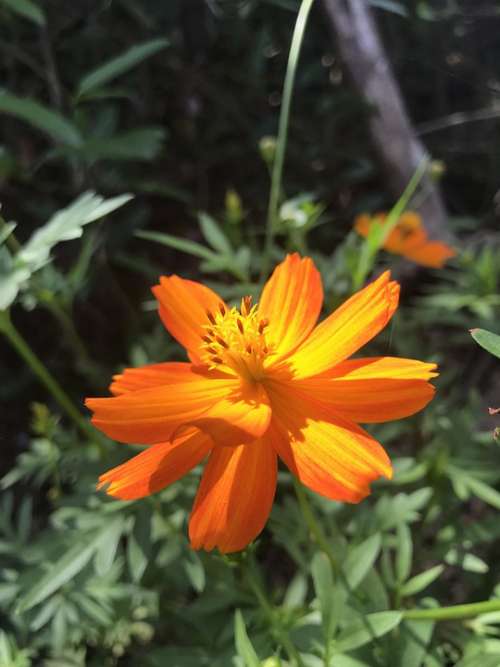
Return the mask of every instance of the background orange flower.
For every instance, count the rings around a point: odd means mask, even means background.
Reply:
[[[383,244],[383,248],[392,253],[401,255],[407,259],[423,266],[433,268],[442,268],[447,260],[456,255],[455,250],[443,242],[429,240],[420,216],[416,212],[408,211],[401,215],[396,225],[389,234]],[[356,218],[354,227],[358,234],[366,238],[374,224],[382,224],[388,215],[384,212],[376,214],[372,217],[366,214],[361,215]]]

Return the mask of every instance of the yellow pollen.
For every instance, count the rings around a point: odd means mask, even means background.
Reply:
[[[201,353],[203,359],[210,367],[234,374],[251,381],[261,380],[264,375],[264,361],[267,356],[273,353],[273,347],[266,338],[267,330],[269,323],[268,319],[259,317],[257,305],[252,305],[252,297],[247,296],[242,298],[240,308],[227,308],[221,303],[216,311],[206,311],[207,322],[204,327],[205,331],[202,336]]]

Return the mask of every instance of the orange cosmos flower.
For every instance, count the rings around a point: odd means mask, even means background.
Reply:
[[[382,422],[408,416],[420,410],[432,399],[434,388],[426,381],[435,375],[435,364],[389,357],[347,359],[385,327],[398,306],[399,285],[386,272],[347,301],[316,327],[323,300],[321,278],[312,261],[294,254],[287,257],[275,270],[263,290],[259,304],[254,306],[250,297],[243,298],[240,309],[226,305],[218,295],[204,285],[174,275],[160,278],[160,284],[153,288],[162,321],[171,334],[186,348],[190,362],[170,362],[129,369],[114,377],[110,389],[115,397],[87,399],[86,404],[94,413],[92,423],[110,437],[126,443],[142,443],[150,446],[127,462],[103,474],[98,483],[112,496],[126,500],[144,497],[179,479],[207,457],[207,461],[190,519],[189,532],[192,548],[230,552],[242,549],[263,530],[275,495],[278,456],[307,487],[330,499],[357,503],[370,492],[370,483],[380,476],[391,477],[391,464],[382,446],[356,423]]]
[[[435,268],[442,268],[447,260],[457,253],[449,246],[442,242],[428,240],[427,234],[422,224],[421,218],[416,212],[408,211],[403,213],[383,244],[383,248],[395,254],[401,255],[409,260],[426,267]],[[358,216],[355,220],[355,229],[362,237],[367,237],[372,226],[376,223],[383,223],[387,216],[387,213],[378,213],[372,217],[366,214]]]

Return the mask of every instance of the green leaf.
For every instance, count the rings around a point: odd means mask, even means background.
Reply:
[[[104,159],[121,160],[151,160],[155,158],[161,150],[166,134],[164,128],[154,127],[140,128],[111,137],[103,139],[96,139],[86,142],[83,147],[82,151],[89,162],[93,162]]]
[[[127,194],[115,197],[107,200],[91,191],[83,194],[67,207],[59,211],[44,225],[33,233],[31,237],[15,258],[29,267],[32,272],[44,265],[49,260],[50,252],[55,245],[62,241],[70,240],[78,238],[82,235],[83,226],[105,216],[125,204],[131,199],[132,195]]]
[[[101,541],[96,552],[95,561],[95,570],[98,575],[103,576],[109,571],[115,558],[119,543],[122,534],[123,526],[122,522],[118,521],[109,527],[105,535]]]
[[[184,563],[184,567],[189,580],[194,589],[200,594],[205,589],[205,580],[206,580],[204,567],[200,557],[195,551],[189,551]]]
[[[139,238],[156,242],[204,259],[209,260],[213,259],[215,256],[212,252],[202,245],[192,241],[167,234],[157,232],[143,231],[138,231],[134,234]]]
[[[212,217],[205,213],[199,213],[198,218],[201,231],[207,242],[211,245],[214,250],[223,255],[231,255],[233,252],[230,242],[221,230],[219,225]]]
[[[82,144],[82,138],[78,129],[69,121],[57,112],[51,110],[34,100],[29,98],[22,98],[9,93],[4,90],[0,90],[0,112],[12,115],[27,122],[35,128],[45,133],[54,140],[68,146],[79,148]]]
[[[500,653],[479,653],[466,658],[465,658],[456,664],[456,667],[498,667],[500,664]]]
[[[107,538],[108,532],[116,530],[116,523],[122,523],[122,518],[117,518],[112,523],[105,526],[89,541],[77,543],[55,563],[51,564],[48,571],[31,589],[27,594],[19,600],[16,612],[20,613],[32,608],[47,598],[76,576],[88,563],[101,545]]]
[[[400,590],[400,593],[404,598],[418,593],[424,589],[440,576],[444,569],[444,565],[437,565],[413,577],[404,583]]]
[[[360,544],[350,550],[344,562],[343,569],[347,586],[350,591],[354,591],[363,580],[373,565],[380,551],[381,543],[380,533],[376,533],[368,538]]]
[[[248,636],[243,617],[239,608],[235,613],[235,644],[238,655],[243,660],[245,667],[260,667],[261,663],[256,653]]]
[[[394,663],[406,667],[422,667],[430,643],[435,625],[433,621],[405,621],[399,626],[398,649]]]
[[[369,614],[356,620],[344,628],[338,636],[334,644],[334,648],[336,652],[346,652],[360,647],[372,641],[374,638],[382,636],[398,626],[402,618],[402,613],[397,611],[386,611]]]
[[[476,328],[476,329],[469,330],[474,340],[482,347],[487,351],[498,358],[500,358],[500,335],[498,335],[483,329]]]
[[[326,555],[322,552],[318,552],[314,555],[311,566],[311,569],[315,592],[320,604],[323,630],[325,637],[325,642],[329,641],[333,635],[335,619],[334,614],[334,584],[331,565]]]
[[[5,246],[0,246],[0,311],[5,310],[14,302],[21,287],[30,277],[31,271],[26,267],[16,265],[11,255]]]
[[[110,60],[91,71],[80,80],[77,92],[77,96],[81,96],[89,91],[109,82],[140,63],[147,58],[155,54],[169,45],[168,39],[155,39],[132,47],[120,55]]]
[[[45,25],[46,21],[43,11],[38,7],[36,3],[31,0],[0,0],[0,3],[7,7],[12,11],[17,14],[32,21],[40,26]]]
[[[400,523],[397,528],[397,548],[395,566],[395,570],[397,581],[402,584],[408,577],[410,575],[412,562],[413,548],[411,532],[405,523]]]
[[[0,231],[0,245],[2,245],[11,234],[17,226],[16,223],[10,222],[11,223],[6,223]]]

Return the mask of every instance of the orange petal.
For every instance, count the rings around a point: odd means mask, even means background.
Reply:
[[[370,493],[370,483],[382,475],[390,478],[392,474],[390,460],[381,445],[365,431],[353,423],[338,416],[318,403],[306,400],[298,393],[282,388],[275,387],[271,393],[273,417],[267,436],[280,457],[301,482],[312,490],[330,499],[348,502],[358,502]]]
[[[402,254],[408,259],[426,267],[435,268],[442,268],[448,259],[456,255],[456,251],[443,242],[435,241],[429,241],[415,248],[407,248]]]
[[[111,393],[118,395],[132,391],[149,388],[156,386],[172,384],[179,382],[199,379],[199,377],[192,372],[192,365],[184,362],[164,362],[166,363],[153,364],[135,368],[127,368],[121,373],[113,376],[113,381],[109,388]]]
[[[162,276],[159,284],[152,288],[153,293],[159,302],[159,314],[166,328],[175,339],[188,350],[191,360],[195,363],[201,363],[199,352],[202,341],[201,337],[204,333],[203,325],[208,325],[207,311],[214,312],[223,301],[217,294],[203,284],[193,281],[183,279],[175,275],[166,277]]]
[[[261,436],[267,431],[271,418],[271,409],[269,399],[263,387],[257,383],[243,383],[237,385],[233,391],[196,419],[192,423],[210,435],[217,445],[233,446],[240,443],[251,441]]]
[[[285,260],[276,267],[272,275],[264,287],[259,304],[259,316],[269,320],[269,327],[266,332],[266,338],[274,349],[276,353],[271,357],[273,361],[290,353],[307,337],[315,325],[321,309],[323,300],[323,293],[320,275],[313,262],[310,258],[302,258],[296,253],[287,256]]]
[[[90,398],[86,400],[86,406],[95,413],[91,422],[111,438],[128,443],[152,444],[169,440],[176,429],[185,424],[191,424],[218,402],[235,394],[239,388],[239,382],[235,380],[223,380],[200,376],[176,383],[174,387],[168,384],[130,392],[112,398]]]
[[[148,448],[125,463],[110,470],[99,477],[98,489],[106,486],[106,493],[123,500],[135,500],[159,491],[168,485],[178,480],[204,459],[211,449],[213,444],[208,436],[191,428],[190,432],[170,442],[159,443]]]
[[[243,549],[262,531],[270,512],[275,492],[277,471],[277,456],[267,438],[261,438],[250,443],[231,448],[218,446],[213,449],[205,469],[190,518],[189,534],[193,549],[213,550],[216,546],[222,554]]]
[[[399,284],[390,280],[390,272],[386,271],[376,280],[354,295],[315,328],[305,342],[288,360],[296,378],[307,377],[321,373],[331,368],[351,355],[368,342],[386,326],[397,308],[399,296]]]
[[[305,396],[323,402],[343,417],[355,422],[368,423],[377,423],[406,417],[419,411],[433,398],[435,389],[426,380],[437,375],[435,371],[436,365],[413,360],[387,357],[376,357],[343,361],[329,373],[297,381],[296,385]]]
[[[163,385],[125,393],[111,398],[92,398],[86,400],[86,406],[94,412],[92,423],[110,437],[122,442],[152,444],[168,440],[182,427],[197,426],[210,435],[217,443],[230,445],[259,437],[267,428],[271,414],[268,396],[259,384],[249,385],[243,384],[237,379],[220,379],[207,372],[205,377],[191,371],[195,377],[172,385]]]

